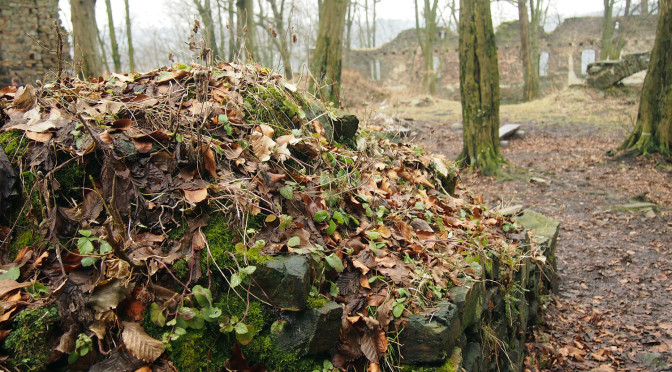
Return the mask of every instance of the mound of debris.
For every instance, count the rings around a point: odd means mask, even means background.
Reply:
[[[142,74],[113,75],[89,81],[71,79],[34,88],[0,90],[0,234],[2,253],[0,277],[2,365],[9,370],[173,371],[264,370],[394,370],[404,365],[520,368],[527,320],[533,318],[553,270],[557,223],[526,212],[521,218],[540,231],[531,242],[516,222],[484,207],[480,198],[457,185],[458,173],[451,162],[406,144],[390,142],[376,133],[357,133],[357,118],[324,105],[261,67],[230,63],[217,66],[179,65]]]

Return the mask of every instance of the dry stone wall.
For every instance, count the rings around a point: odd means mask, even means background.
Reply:
[[[59,22],[58,11],[58,0],[0,0],[0,86],[10,85],[12,77],[16,77],[25,84],[38,79],[44,79],[46,73],[57,71],[58,61],[55,51],[57,44],[57,35],[53,27],[55,21]],[[40,45],[35,40],[39,41]]]
[[[602,17],[578,17],[567,19],[553,31],[542,35],[539,42],[541,86],[542,92],[547,92],[570,85],[585,83],[587,64],[599,59],[602,27]],[[365,78],[381,82],[392,89],[403,90],[420,89],[423,56],[417,41],[416,31],[412,29],[401,32],[394,40],[377,48],[352,50],[346,61],[345,67],[358,71]],[[498,49],[501,94],[504,100],[518,100],[522,98],[523,71],[522,71],[519,30],[518,21],[501,24],[496,33]],[[438,80],[438,94],[454,99],[459,99],[459,65],[458,36],[444,29],[437,31],[437,40],[434,47],[435,60],[434,64]],[[654,43],[657,18],[654,14],[647,16],[632,16],[626,19],[618,17],[613,20],[619,25],[615,36],[622,35],[625,43],[623,50],[623,54],[651,51]]]

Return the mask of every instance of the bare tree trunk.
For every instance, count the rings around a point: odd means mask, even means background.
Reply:
[[[464,166],[469,165],[470,169],[477,168],[487,175],[495,174],[504,161],[499,151],[499,140],[498,136],[499,120],[499,79],[497,55],[497,48],[493,28],[489,0],[461,0],[460,5],[459,34],[460,80],[463,127],[463,149],[458,160]]]
[[[614,0],[603,0],[604,4],[604,9],[602,31],[601,49],[600,56],[600,60],[605,60],[609,59],[613,52],[613,31],[612,18],[613,14]]]
[[[633,0],[626,0],[625,2],[624,17],[628,17],[630,15],[631,5],[631,1]]]
[[[649,9],[648,0],[641,0],[641,14],[644,15],[648,15],[649,13]],[[659,1],[662,2],[662,0]],[[662,6],[661,7],[662,9]],[[660,10],[659,11],[660,13]]]
[[[322,3],[322,11],[319,24],[318,33],[315,51],[311,63],[311,71],[316,75],[319,92],[323,99],[338,104],[340,95],[340,88],[342,64],[342,41],[345,22],[345,18],[348,0],[330,0]]]
[[[437,15],[438,0],[434,0],[431,5],[429,0],[424,0],[424,7],[423,12],[425,23],[424,29],[420,28],[418,0],[415,0],[416,31],[423,56],[422,87],[423,91],[427,93],[434,94],[436,90],[436,74],[434,70],[434,43],[436,39]]]
[[[273,14],[274,24],[277,33],[279,33],[279,37],[274,37],[273,40],[280,53],[283,64],[284,74],[287,79],[291,79],[293,74],[289,49],[289,37],[291,37],[286,30],[284,20],[284,16],[285,0],[280,0],[280,7],[278,8],[278,0],[268,0],[271,5],[271,9]]]
[[[135,71],[135,63],[133,43],[132,41],[131,24],[129,10],[129,0],[124,0],[125,6],[126,33],[127,39],[128,50],[129,66],[130,71],[133,72]]]
[[[256,24],[254,20],[254,5],[253,0],[237,0],[238,16],[238,27],[240,35],[239,36],[243,38],[247,57],[251,60],[258,58],[256,48],[256,40],[255,36],[256,28]]]
[[[211,6],[210,0],[203,0],[203,2],[200,0],[193,0],[194,5],[195,5],[203,23],[205,29],[206,35],[206,41],[207,47],[211,49],[212,51],[213,58],[219,57],[219,53],[217,45],[215,27],[212,15]]]
[[[115,72],[121,72],[121,62],[118,45],[115,32],[114,25],[112,9],[110,0],[105,0],[107,10],[108,26],[109,31],[110,35],[110,41],[112,54],[112,58]]]
[[[537,98],[539,93],[539,89],[538,74],[536,74],[533,67],[531,51],[530,50],[530,39],[528,15],[526,1],[528,0],[518,0],[519,20],[521,43],[521,54],[523,65],[524,84],[523,97],[526,102],[531,101]]]
[[[672,42],[672,0],[659,0],[658,21],[656,39],[652,53],[648,71],[643,87],[641,96],[637,122],[633,131],[620,147],[635,154],[660,153],[667,157],[672,156],[672,93],[672,68],[672,50],[669,46]]]
[[[228,24],[230,33],[228,49],[229,47],[228,56],[229,62],[234,60],[237,47],[236,39],[241,36],[240,34],[236,35],[238,28],[234,25],[235,17],[234,4],[234,0],[228,0]]]
[[[345,24],[346,32],[345,42],[346,54],[345,52],[346,59],[349,63],[351,53],[352,43],[351,34],[352,36],[352,27],[354,22],[356,2],[352,0],[349,0],[348,3],[346,18],[346,26]]]
[[[102,54],[102,62],[104,66],[104,71],[109,72],[111,72],[108,61],[106,53],[106,51],[104,43],[100,35],[100,33],[98,30],[97,34],[97,38],[98,44]]]
[[[102,66],[100,54],[97,43],[98,30],[95,17],[95,0],[71,0],[71,19],[73,27],[73,34],[74,56],[76,64],[81,65],[81,73],[83,77],[99,76],[102,72]]]

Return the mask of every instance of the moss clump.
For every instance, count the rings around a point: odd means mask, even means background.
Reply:
[[[312,358],[305,357],[303,358],[298,355],[298,351],[288,352],[278,349],[277,344],[271,335],[265,334],[256,336],[249,345],[243,348],[243,352],[247,359],[254,362],[252,364],[261,364],[273,371],[307,371],[322,370],[322,362]]]
[[[230,253],[235,253],[235,245],[233,242],[238,235],[228,227],[223,215],[220,213],[216,213],[210,219],[207,226],[202,229],[208,243],[210,253],[213,257],[209,257],[208,252],[204,251],[201,258],[201,268],[203,273],[207,272],[209,268],[213,270],[210,271],[218,272],[217,267],[213,264],[212,260],[223,270],[228,267],[237,267]],[[206,263],[210,262],[210,268]]]
[[[287,129],[296,127],[293,120],[295,117],[304,118],[305,114],[298,105],[294,102],[295,98],[291,94],[287,94],[283,88],[273,85],[257,85],[248,91],[244,103],[245,107],[250,113],[254,119],[260,122],[270,123],[275,127],[277,135],[281,135],[286,134]]]
[[[223,370],[224,362],[231,357],[232,344],[228,339],[227,335],[221,334],[214,326],[209,324],[204,329],[198,330],[188,329],[186,334],[180,337],[178,340],[170,342],[167,349],[167,354],[169,359],[179,372],[219,371]]]
[[[320,308],[324,307],[327,303],[327,299],[323,297],[308,297],[307,302],[307,308],[311,309]]]
[[[36,234],[34,230],[26,229],[18,232],[15,238],[10,245],[8,252],[8,258],[12,261],[16,258],[18,253],[23,247],[30,246],[37,246],[42,240],[42,236]]]
[[[188,279],[189,275],[189,267],[187,261],[183,259],[179,259],[173,264],[172,269],[172,270],[177,278],[181,280],[185,280]]]
[[[72,162],[54,173],[54,177],[59,183],[62,191],[69,196],[75,196],[81,194],[80,189],[84,186],[86,174],[85,168],[75,162]]]
[[[13,325],[13,330],[6,340],[3,347],[8,353],[15,367],[23,371],[34,371],[45,370],[48,359],[52,352],[52,348],[48,343],[57,330],[56,325],[60,320],[56,307],[52,305],[44,308],[29,308],[22,311],[15,319]]]
[[[17,165],[18,161],[25,152],[28,145],[29,141],[20,130],[12,130],[10,131],[0,133],[0,146],[8,157],[13,165]]]

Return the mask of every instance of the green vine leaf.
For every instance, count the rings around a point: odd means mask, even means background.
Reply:
[[[325,257],[325,259],[328,265],[334,269],[339,273],[344,271],[344,267],[342,262],[340,258],[334,253],[330,255]]]

